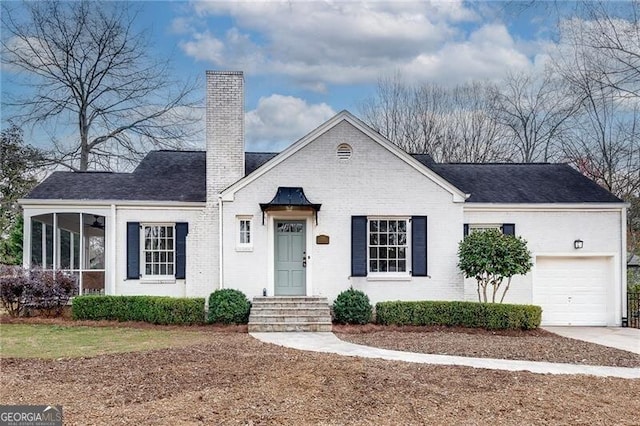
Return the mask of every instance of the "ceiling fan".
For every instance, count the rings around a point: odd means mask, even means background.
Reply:
[[[94,222],[86,226],[98,229],[104,230],[105,226],[104,223],[100,222],[99,219],[100,216],[96,215],[93,215],[95,220],[94,221]]]

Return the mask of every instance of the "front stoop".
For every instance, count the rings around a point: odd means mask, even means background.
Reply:
[[[317,332],[330,332],[332,329],[330,311],[327,298],[313,296],[309,297],[303,296],[277,296],[275,297],[257,297],[253,299],[248,326],[248,332],[298,332],[302,331]]]

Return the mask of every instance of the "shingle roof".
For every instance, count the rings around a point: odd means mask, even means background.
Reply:
[[[84,172],[54,172],[25,198],[32,199],[109,200],[171,201],[206,202],[206,155],[204,151],[162,151],[151,151],[132,173]],[[435,163],[429,155],[412,155],[420,162],[466,193],[472,194],[466,202],[489,203],[614,203],[622,201],[567,165],[561,164],[447,164]],[[276,156],[277,153],[249,153],[245,153],[245,175],[249,174]]]
[[[245,176],[251,173],[264,164],[268,161],[275,157],[279,153],[275,153],[245,152]]]
[[[201,151],[151,151],[132,173],[84,172],[55,172],[30,192],[26,198],[31,199],[65,199],[88,200],[128,200],[204,202],[206,198],[205,165],[205,153]]]
[[[510,164],[433,164],[429,166],[432,170],[466,193],[471,194],[466,202],[477,203],[618,203],[623,201],[581,174],[567,164]]]

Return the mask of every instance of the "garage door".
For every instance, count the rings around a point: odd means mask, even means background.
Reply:
[[[536,261],[533,288],[533,303],[543,308],[542,325],[607,325],[609,317],[608,311],[610,295],[609,289],[613,288],[612,257],[538,257]]]

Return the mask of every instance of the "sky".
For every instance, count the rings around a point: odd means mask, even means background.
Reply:
[[[245,74],[246,142],[249,151],[279,151],[345,108],[357,116],[360,104],[375,93],[377,80],[398,73],[410,83],[432,82],[450,85],[476,79],[497,79],[509,71],[539,70],[544,64],[548,47],[553,44],[555,24],[545,7],[522,8],[522,3],[441,1],[437,2],[385,1],[244,1],[240,2],[220,1],[186,2],[179,1],[133,2],[139,10],[138,26],[148,29],[154,51],[161,57],[171,57],[176,78],[204,78],[205,70],[240,70]],[[36,145],[46,144],[46,138],[34,136]],[[7,114],[3,114],[2,123],[5,128]],[[7,88],[3,77],[3,91]]]

